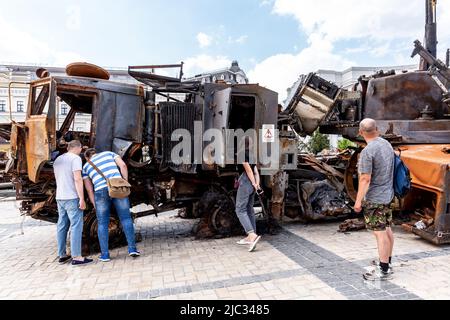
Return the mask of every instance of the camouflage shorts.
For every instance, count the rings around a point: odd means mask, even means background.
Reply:
[[[364,217],[367,229],[371,231],[384,231],[392,225],[393,217],[393,212],[390,205],[383,205],[375,204],[368,202],[363,202],[363,209]]]

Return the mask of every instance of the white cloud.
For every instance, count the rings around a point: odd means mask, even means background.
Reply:
[[[418,16],[424,16],[420,14],[423,10],[423,0],[366,0],[362,1],[358,0],[332,0],[310,1],[282,0],[276,0],[273,8],[273,12],[280,15],[293,15],[297,20],[304,31],[308,34],[319,34],[327,38],[332,41],[357,38],[368,37],[376,39],[390,39],[394,36],[399,37],[410,34],[415,29],[421,29],[422,25],[415,24],[414,21]]]
[[[370,65],[370,58],[387,58],[399,64],[412,64],[416,62],[409,57],[415,39],[422,39],[424,34],[425,8],[423,0],[322,0],[318,1],[294,0],[273,0],[272,14],[294,17],[298,21],[300,31],[307,35],[307,48],[296,54],[280,53],[268,58],[256,65],[254,69],[249,72],[249,77],[252,82],[258,82],[279,92],[281,102],[285,97],[287,88],[291,86],[301,73],[307,73],[323,69],[329,69],[340,70],[355,64],[345,55],[354,54],[365,54]],[[439,56],[443,59],[445,50],[450,44],[446,39],[450,39],[450,1],[438,1]],[[338,54],[335,49],[338,44],[343,42],[348,48]],[[269,5],[270,1],[262,1],[260,5]],[[354,48],[347,44],[354,42]]]
[[[236,39],[236,43],[241,44],[247,43],[246,42],[248,38],[248,36],[247,35],[243,35],[241,36]]]
[[[334,43],[342,40],[365,39],[372,41],[374,46],[379,48],[388,42],[390,46],[399,39],[409,39],[411,48],[414,39],[423,39],[425,15],[424,0],[344,0],[299,1],[295,0],[276,0],[273,7],[273,13],[281,15],[292,16],[298,21],[301,30],[308,35],[316,34]],[[450,1],[438,1],[438,11],[439,37],[442,41],[450,37]]]
[[[260,3],[260,5],[261,7],[268,6],[273,4],[274,0],[261,0]]]
[[[75,31],[77,31],[81,29],[81,9],[79,5],[71,5],[66,9],[67,15],[66,26],[68,30]]]
[[[209,47],[212,43],[214,38],[202,32],[201,32],[197,34],[197,40],[199,44],[200,48],[204,48]]]
[[[311,46],[297,54],[278,54],[270,57],[259,63],[248,74],[250,81],[262,85],[279,93],[279,101],[285,100],[287,93],[287,89],[292,86],[301,74],[305,74],[320,69],[344,69],[351,66],[353,62],[333,53],[329,43],[321,41],[314,41]]]
[[[69,52],[58,50],[50,46],[46,43],[38,39],[29,33],[18,29],[9,24],[0,16],[0,30],[3,30],[0,34],[0,58],[2,62],[21,63],[28,63],[59,66],[64,66],[71,62],[83,60],[80,55],[74,52]]]
[[[231,37],[233,36],[228,36],[228,44],[237,44],[241,45],[246,43],[248,38],[248,36],[247,35],[243,35],[236,38]]]
[[[227,67],[231,66],[232,61],[228,57],[222,56],[212,56],[203,54],[194,57],[190,57],[184,60],[185,65],[184,66],[184,72],[187,77],[191,77],[197,74],[210,71]]]

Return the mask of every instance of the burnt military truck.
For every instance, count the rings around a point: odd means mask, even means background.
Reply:
[[[172,163],[171,151],[179,141],[172,141],[172,133],[177,129],[183,129],[191,134],[193,148],[204,146],[207,151],[207,142],[202,140],[202,134],[209,129],[225,130],[230,129],[261,129],[263,125],[277,127],[279,107],[277,93],[256,85],[202,84],[198,82],[182,82],[180,78],[171,78],[157,75],[148,71],[157,68],[173,66],[130,67],[129,73],[143,85],[131,85],[109,81],[105,71],[89,64],[82,64],[84,75],[53,76],[39,69],[40,78],[30,84],[29,103],[25,123],[11,122],[11,156],[13,163],[10,170],[23,213],[36,219],[57,223],[58,217],[55,195],[56,187],[52,165],[54,160],[66,151],[67,143],[77,138],[86,147],[94,148],[98,151],[112,151],[123,157],[129,168],[129,180],[132,186],[130,200],[133,207],[142,204],[148,205],[149,210],[134,213],[135,218],[159,213],[174,209],[184,208],[187,216],[202,218],[197,231],[201,236],[224,235],[240,229],[234,210],[236,165],[210,162],[216,155],[205,151],[199,163]],[[267,192],[265,205],[280,219],[284,190],[279,181],[286,178],[282,170],[296,169],[297,150],[295,137],[288,134],[281,138],[286,155],[282,157],[280,169],[268,173],[263,179],[264,186]],[[84,224],[84,244],[91,245],[96,244],[97,222],[92,204],[85,213]],[[74,121],[80,114],[91,117],[89,132],[74,131]],[[124,238],[118,220],[113,213],[110,225],[111,239]],[[65,119],[59,119],[57,107],[59,100],[71,107]],[[164,102],[156,102],[156,96],[164,96]],[[201,127],[196,132],[196,125]]]
[[[425,0],[426,18],[424,45],[416,39],[411,57],[419,55],[421,59],[418,71],[397,74],[393,71],[385,72],[381,71],[371,76],[363,76],[350,90],[342,89],[313,73],[300,79],[286,103],[286,108],[280,116],[281,121],[290,126],[301,135],[309,135],[319,128],[322,133],[341,135],[364,147],[364,142],[359,135],[359,124],[365,117],[377,120],[379,132],[400,152],[402,159],[411,171],[412,190],[407,197],[396,203],[397,209],[416,219],[420,223],[404,224],[406,229],[436,244],[450,243],[450,53],[448,49],[446,64],[437,58],[437,0]],[[345,188],[349,198],[356,200],[358,181],[357,165],[361,148],[350,157],[344,177]]]
[[[322,133],[340,135],[357,143],[361,148],[355,152],[349,160],[344,179],[347,194],[351,199],[356,200],[358,184],[358,174],[357,167],[360,152],[365,143],[359,136],[359,124],[365,117],[377,120],[379,132],[400,152],[402,159],[411,171],[412,183],[412,190],[406,198],[397,203],[397,210],[420,217],[421,224],[410,225],[408,230],[436,244],[450,243],[450,101],[449,97],[450,79],[450,71],[447,65],[433,57],[429,50],[423,47],[417,40],[412,57],[418,54],[422,57],[422,65],[429,69],[397,74],[393,72],[381,72],[369,77],[361,77],[356,85],[351,90],[344,90],[313,73],[303,78],[298,84],[281,118],[301,135],[309,135],[319,128]]]

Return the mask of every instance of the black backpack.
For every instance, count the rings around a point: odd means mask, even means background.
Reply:
[[[410,192],[411,188],[411,182],[412,180],[410,175],[410,171],[401,159],[402,158],[395,153],[394,164],[394,186],[395,196],[399,199],[404,198]]]

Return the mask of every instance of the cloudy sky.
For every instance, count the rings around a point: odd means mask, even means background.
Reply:
[[[125,0],[117,1],[95,0],[42,0],[38,1],[22,0],[0,0],[0,62],[9,62],[64,66],[72,61],[87,61],[106,67],[126,67],[131,65],[177,63],[183,60],[186,64],[186,75],[194,75],[200,72],[229,66],[232,60],[237,60],[253,82],[259,83],[280,93],[282,99],[285,95],[285,91],[301,74],[320,69],[333,69],[342,70],[351,66],[383,66],[418,63],[410,58],[414,40],[423,38],[425,0]],[[450,46],[450,0],[438,0],[439,37],[440,41],[439,54],[444,59],[445,49]]]

